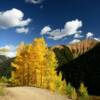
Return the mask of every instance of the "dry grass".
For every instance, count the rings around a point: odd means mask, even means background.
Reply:
[[[100,96],[90,96],[90,99],[88,100],[100,100]]]

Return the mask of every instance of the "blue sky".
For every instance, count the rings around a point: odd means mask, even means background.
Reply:
[[[29,43],[33,41],[33,39],[39,37],[43,37],[45,38],[47,43],[49,46],[62,44],[66,44],[71,43],[78,42],[83,39],[88,38],[93,38],[99,41],[100,37],[100,0],[0,0],[0,47],[3,48],[10,48],[10,50],[12,46],[16,48],[17,45],[22,41],[26,42],[24,43]],[[13,51],[12,49],[11,53]]]

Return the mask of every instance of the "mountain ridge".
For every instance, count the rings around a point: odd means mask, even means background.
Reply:
[[[89,93],[89,94],[96,95],[100,95],[100,90],[99,92],[100,88],[100,42],[98,43],[94,46],[94,47],[78,57],[67,63],[62,65],[63,66],[58,67],[57,72],[58,70],[58,74],[61,70],[63,79],[67,80],[66,81],[71,83],[73,87],[74,86],[77,90],[79,87],[81,82],[83,82],[87,88]]]
[[[82,40],[81,42],[65,45],[57,45],[50,48],[55,52],[55,53],[58,60],[58,63],[61,65],[65,63],[69,62],[74,59],[78,57],[92,49],[99,43],[100,43],[100,42],[93,39],[85,39],[87,40]]]

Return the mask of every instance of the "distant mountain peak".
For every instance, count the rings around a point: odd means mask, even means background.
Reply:
[[[83,40],[77,43],[75,43],[67,45],[57,45],[50,48],[55,52],[55,53],[58,60],[58,62],[60,65],[64,65],[63,64],[68,62],[74,59],[87,52],[96,46],[96,44],[100,43],[99,42],[93,39],[85,39],[87,40]]]
[[[4,63],[3,62],[8,60],[10,58],[5,56],[5,55],[0,55],[0,63]]]
[[[72,53],[74,57],[75,58],[83,54],[89,50],[95,47],[98,42],[99,44],[99,41],[92,39],[85,39],[87,40],[83,40],[77,43],[75,43],[67,45]]]

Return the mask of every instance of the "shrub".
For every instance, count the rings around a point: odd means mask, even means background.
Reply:
[[[5,94],[5,85],[2,83],[0,83],[0,96],[4,96]]]
[[[69,82],[67,86],[66,84],[66,93],[69,97],[70,98],[73,100],[76,100],[77,99],[77,95],[76,91],[74,87],[73,88]]]
[[[4,96],[6,91],[5,88],[6,84],[8,81],[8,79],[4,77],[0,78],[0,96]]]
[[[8,81],[9,80],[5,77],[1,77],[0,82],[1,83],[7,83]]]
[[[79,97],[80,99],[78,100],[89,100],[89,97],[87,89],[84,85],[83,83],[80,84],[79,93]]]

